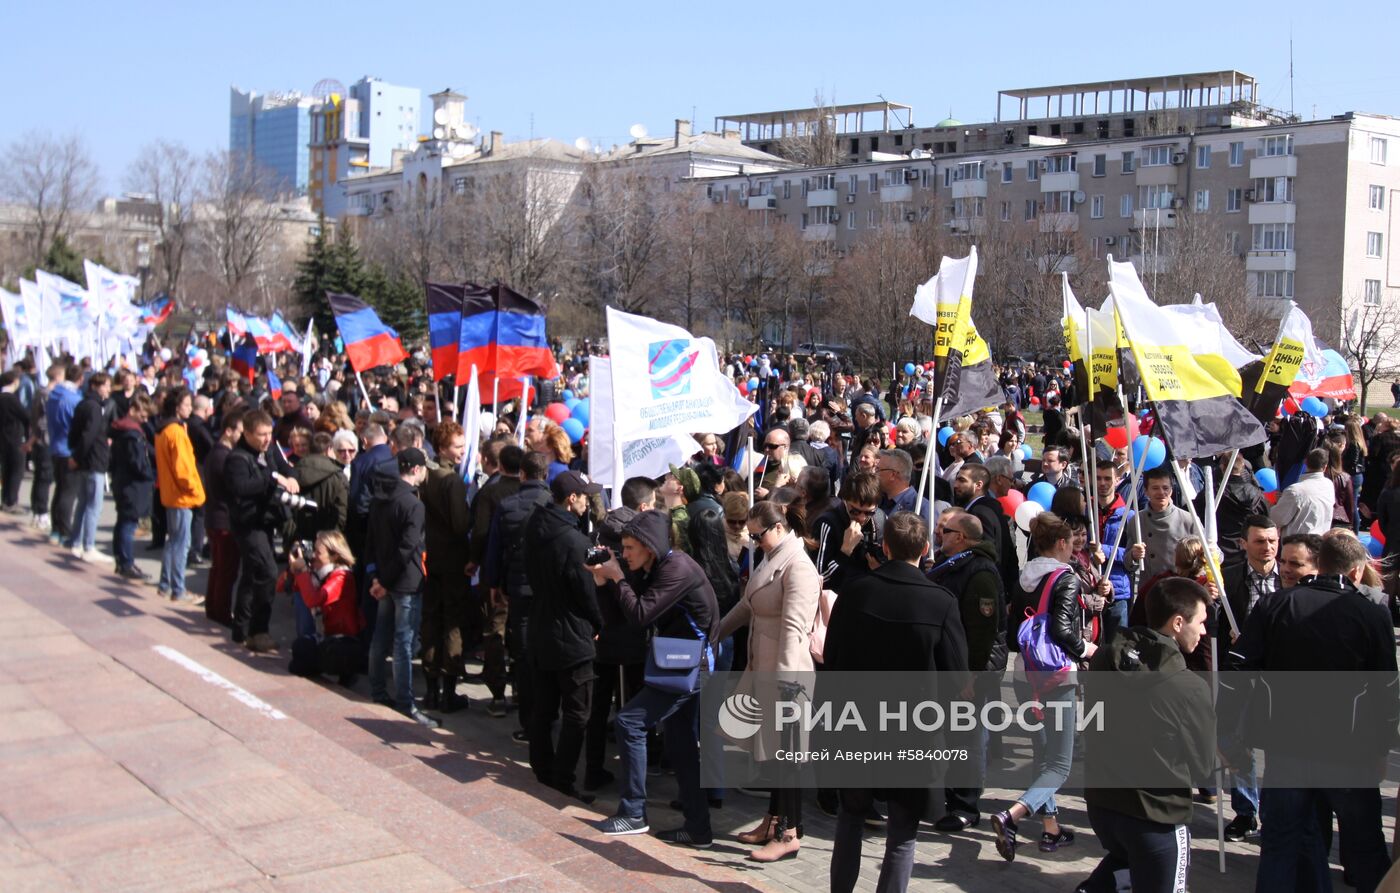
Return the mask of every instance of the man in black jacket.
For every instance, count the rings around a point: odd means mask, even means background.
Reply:
[[[589,693],[593,678],[594,640],[602,626],[593,577],[584,564],[590,545],[578,522],[590,510],[590,498],[603,489],[574,470],[560,473],[549,485],[552,501],[534,510],[525,526],[523,558],[533,597],[529,646],[534,702],[529,737],[529,757],[532,770],[543,783],[567,795],[592,802],[592,795],[582,795],[574,786],[575,772],[582,749],[589,712]],[[558,746],[552,741],[551,729],[556,718],[560,718]]]
[[[512,445],[502,452],[502,457],[510,459],[520,477],[501,478],[514,484],[513,491],[498,503],[491,519],[485,547],[482,551],[481,584],[487,591],[488,626],[483,665],[484,681],[492,695],[487,713],[498,718],[505,715],[505,688],[508,678],[518,701],[520,729],[513,735],[517,741],[527,741],[533,713],[533,681],[528,657],[530,620],[533,609],[533,592],[526,570],[527,562],[523,551],[527,521],[538,508],[550,501],[550,490],[546,482],[550,461],[546,454],[534,451],[520,456],[508,453],[520,449]],[[484,489],[478,499],[485,499],[488,487]]]
[[[274,529],[285,520],[286,514],[278,496],[280,489],[295,494],[299,492],[299,486],[279,449],[271,449],[273,424],[270,416],[260,409],[243,415],[243,436],[224,461],[223,476],[223,493],[239,554],[239,582],[234,598],[233,642],[245,642],[250,651],[262,654],[276,649],[268,630],[278,567],[272,543]]]
[[[1090,823],[1107,853],[1076,893],[1111,893],[1118,889],[1114,873],[1127,868],[1134,893],[1170,893],[1187,890],[1193,786],[1205,782],[1215,765],[1215,715],[1206,680],[1188,670],[1184,655],[1193,651],[1206,633],[1208,593],[1193,580],[1176,577],[1159,582],[1146,596],[1147,627],[1120,628],[1091,659],[1085,697],[1086,716],[1097,702],[1104,707],[1104,725],[1088,724],[1085,734],[1089,787],[1085,793]]]
[[[847,583],[879,565],[882,556],[879,550],[879,537],[885,522],[885,515],[878,507],[881,493],[877,477],[873,472],[857,472],[848,476],[841,486],[837,501],[814,523],[813,532],[818,544],[815,563],[826,587],[840,594]]]
[[[1329,889],[1330,816],[1324,828],[1318,828],[1318,816],[1336,813],[1341,831],[1340,860],[1356,889],[1371,892],[1391,866],[1382,831],[1379,786],[1400,718],[1400,702],[1395,697],[1396,651],[1389,613],[1356,589],[1370,558],[1365,548],[1353,537],[1323,538],[1318,549],[1318,574],[1260,601],[1250,612],[1230,657],[1242,671],[1293,671],[1269,673],[1266,710],[1250,705],[1249,740],[1265,751],[1266,781],[1260,804],[1264,822],[1256,886],[1258,890]],[[1237,685],[1221,691],[1221,717],[1238,717],[1247,688]],[[1292,685],[1326,679],[1327,691],[1299,698]],[[1232,765],[1243,762],[1236,748],[1225,748]]]
[[[991,474],[985,465],[978,463],[965,463],[953,481],[954,503],[976,517],[981,524],[983,538],[992,544],[1005,588],[1014,585],[1019,575],[1019,568],[1010,527],[1011,521],[1006,515],[1000,503],[990,492]]]
[[[24,514],[18,503],[24,470],[26,442],[29,437],[29,413],[17,395],[20,383],[19,373],[12,369],[0,375],[0,483],[0,511],[10,515]]]
[[[110,460],[109,428],[112,422],[110,403],[111,382],[107,374],[98,372],[89,377],[87,394],[75,409],[69,433],[69,444],[72,455],[69,461],[70,467],[78,476],[77,497],[71,540],[67,545],[74,556],[90,562],[106,561],[96,548],[96,533],[104,497],[104,484]]]
[[[714,646],[720,620],[715,594],[701,567],[685,553],[671,548],[669,514],[656,510],[641,513],[624,527],[622,535],[623,558],[630,572],[625,576],[615,558],[591,569],[598,586],[610,580],[618,585],[614,595],[623,614],[635,627],[654,627],[656,636],[701,639],[705,644],[699,681],[693,692],[677,694],[647,685],[620,710],[616,722],[621,774],[618,812],[602,824],[601,831],[610,836],[646,833],[650,829],[646,819],[647,731],[661,724],[664,728],[664,739],[678,782],[685,820],[684,827],[659,834],[667,842],[703,848],[713,844],[707,801],[700,788],[700,770],[696,731],[700,687],[713,669]]]
[[[884,525],[883,549],[889,560],[866,575],[854,579],[845,586],[832,611],[825,640],[823,670],[938,674],[935,693],[945,698],[955,695],[967,684],[968,657],[966,641],[955,598],[947,589],[926,579],[918,566],[928,547],[928,527],[921,517],[908,512],[892,515]],[[931,791],[926,787],[887,790],[889,810],[885,853],[876,889],[892,891],[906,890],[913,864],[917,829],[927,810]],[[846,788],[841,791],[841,810],[837,824],[831,864],[831,891],[845,893],[854,889],[859,875],[864,822],[877,793],[871,788]]]
[[[427,477],[427,458],[421,450],[412,447],[398,451],[395,458],[399,476],[389,481],[375,476],[369,484],[372,492],[367,525],[369,551],[365,575],[370,581],[370,595],[378,601],[378,617],[369,655],[369,673],[372,699],[377,703],[394,707],[428,728],[437,728],[438,722],[419,710],[413,695],[412,664],[425,577],[424,555],[425,509],[416,492]],[[392,649],[394,697],[388,695],[385,662]]]

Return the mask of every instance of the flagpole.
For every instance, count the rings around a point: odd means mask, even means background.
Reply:
[[[915,512],[922,515],[923,499],[926,488],[928,492],[930,508],[934,502],[934,490],[936,483],[931,480],[933,470],[938,463],[937,444],[937,434],[944,401],[940,395],[935,401],[931,422],[931,439],[928,443],[918,491],[916,495],[916,501]],[[930,515],[929,521],[930,539],[933,535],[933,519]]]
[[[1226,873],[1224,838],[1224,777],[1223,768],[1217,758],[1215,770],[1217,798],[1216,799],[1216,825],[1219,861],[1219,872]],[[1211,664],[1211,696],[1213,705],[1218,703],[1219,689],[1218,637],[1210,634],[1209,641]],[[1213,469],[1207,467],[1204,471],[1204,482],[1207,506],[1212,504],[1215,490]],[[1207,549],[1212,555],[1216,545],[1218,531],[1212,515],[1205,526],[1208,532]],[[1225,600],[1224,591],[1220,591],[1220,600]]]
[[[1096,387],[1094,373],[1092,349],[1092,324],[1088,309],[1085,307],[1085,345],[1083,350],[1086,375],[1086,392],[1083,396],[1080,424],[1081,460],[1085,476],[1084,484],[1088,500],[1091,540],[1097,540],[1099,528],[1098,500],[1101,494],[1097,493],[1097,464],[1096,455],[1091,459],[1089,451],[1092,438],[1086,438],[1085,432],[1086,416],[1091,420],[1092,416],[1091,404]],[[1068,289],[1068,274],[1062,272],[1062,285]]]
[[[754,491],[755,487],[754,476],[754,469],[756,465],[754,454],[754,438],[751,433],[747,440],[747,446],[746,461],[748,466],[747,477],[747,484],[748,498],[750,509],[754,507]],[[749,565],[749,573],[751,577],[753,573],[755,545],[751,536],[749,537],[747,546]]]
[[[492,412],[494,418],[498,411],[499,393],[499,375],[493,375],[493,383]],[[522,392],[522,401],[524,396]]]
[[[452,416],[454,420],[458,418],[458,407],[460,387],[456,382],[456,377],[454,374],[454,390],[451,404]],[[493,408],[493,417],[494,415],[494,406]]]
[[[376,411],[371,400],[366,386],[364,382],[360,371],[356,368],[355,374],[361,394],[371,413]]]
[[[620,395],[617,376],[618,356],[614,347],[609,349],[612,354],[608,371],[612,392],[612,447],[613,479],[612,500],[614,510],[622,507],[622,491],[625,480],[625,471],[623,465],[622,443],[618,424]],[[750,481],[750,500],[752,503],[752,485]],[[524,397],[522,393],[522,414],[524,411]]]

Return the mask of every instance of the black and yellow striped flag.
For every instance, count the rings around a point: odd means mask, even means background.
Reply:
[[[935,377],[932,395],[936,401],[941,400],[940,417],[947,418],[998,405],[1004,398],[993,368],[989,347],[976,329],[971,317],[971,303],[978,260],[975,245],[967,257],[960,259],[943,258],[938,273],[927,282],[917,288],[910,315],[935,327],[934,355]]]

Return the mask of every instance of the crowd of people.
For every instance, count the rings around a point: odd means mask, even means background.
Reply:
[[[1387,415],[1286,416],[1270,428],[1270,443],[1233,456],[1165,460],[1134,481],[1131,452],[1080,430],[1065,370],[1024,365],[1002,369],[1004,404],[935,425],[925,369],[881,382],[858,377],[837,357],[731,356],[726,370],[758,406],[752,421],[734,432],[696,432],[701,452],[658,477],[626,479],[609,506],[588,471],[584,446],[541,411],[564,392],[587,395],[587,346],[560,354],[562,380],[541,384],[534,403],[464,432],[420,352],[401,367],[355,376],[339,355],[318,355],[305,376],[286,366],[279,395],[267,375],[244,376],[216,360],[194,390],[182,365],[149,351],[141,368],[109,371],[66,358],[39,370],[29,357],[0,375],[0,511],[21,516],[59,547],[136,583],[147,579],[134,560],[138,530],[161,555],[158,593],[197,606],[255,654],[279,650],[268,629],[278,592],[294,605],[291,671],[351,682],[367,673],[372,698],[429,727],[469,704],[460,683],[481,679],[489,718],[510,717],[538,782],[587,803],[612,787],[618,804],[600,828],[607,835],[646,834],[648,766],[661,762],[676,774],[683,824],[658,833],[672,844],[708,848],[725,791],[700,786],[699,693],[712,672],[802,677],[818,669],[976,673],[975,702],[1003,698],[1003,675],[1019,699],[1075,703],[1081,671],[1122,671],[1128,651],[1144,669],[1395,669],[1392,580],[1362,542],[1376,539],[1386,560],[1400,550],[1400,431]],[[1079,890],[1116,890],[1115,872],[1129,871],[1135,892],[1183,889],[1193,803],[1230,796],[1229,840],[1260,842],[1259,889],[1325,889],[1332,812],[1341,817],[1341,864],[1358,890],[1374,890],[1391,864],[1382,835],[1380,791],[1261,790],[1252,752],[1230,761],[1225,791],[1206,785],[1217,749],[1209,689],[1197,678],[1166,691],[1180,726],[1160,729],[1163,713],[1144,713],[1145,745],[1178,770],[1178,790],[1088,792],[1088,821],[1107,855]],[[1002,859],[1016,859],[1027,820],[1038,819],[1040,853],[1082,844],[1056,807],[1077,746],[1073,727],[1047,725],[1032,741],[1033,782],[1010,803],[988,804],[982,788],[771,790],[762,822],[737,836],[759,864],[799,856],[809,805],[837,817],[831,889],[856,887],[863,828],[885,827],[879,891],[906,889],[920,823],[955,836],[989,820]],[[1064,664],[1048,687],[1011,654],[1039,641]],[[1049,508],[1020,525],[1014,507],[1038,484],[1054,489]],[[969,736],[974,765],[1009,756],[997,736]],[[109,495],[117,511],[110,552],[99,550],[97,522]],[[659,667],[651,648],[660,639],[693,657],[680,668]],[[747,743],[755,760],[771,760],[777,743],[761,734]],[[209,563],[205,593],[187,591],[189,567]],[[1206,475],[1220,491],[1219,507],[1207,505]],[[459,471],[469,452],[480,456],[474,475]],[[32,477],[27,507],[20,502],[25,469]],[[1261,469],[1274,473],[1277,491],[1260,484]]]

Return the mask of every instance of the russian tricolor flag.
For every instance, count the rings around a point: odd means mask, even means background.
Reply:
[[[164,322],[173,312],[173,301],[168,294],[161,294],[155,298],[148,304],[141,308],[141,323],[146,326],[155,327]]]
[[[372,308],[353,295],[327,292],[327,296],[344,344],[345,351],[354,369],[359,372],[382,366],[392,366],[408,356],[396,331],[384,324]]]
[[[281,316],[279,311],[274,311],[270,320],[270,328],[275,351],[300,351],[300,337]]]
[[[226,308],[226,318],[227,324],[230,334],[230,341],[234,343],[241,339],[248,334],[248,328],[247,321],[243,315],[237,310],[230,306]]]
[[[261,317],[249,315],[246,319],[248,334],[252,336],[260,353],[268,353],[277,351],[279,347],[269,322]]]

